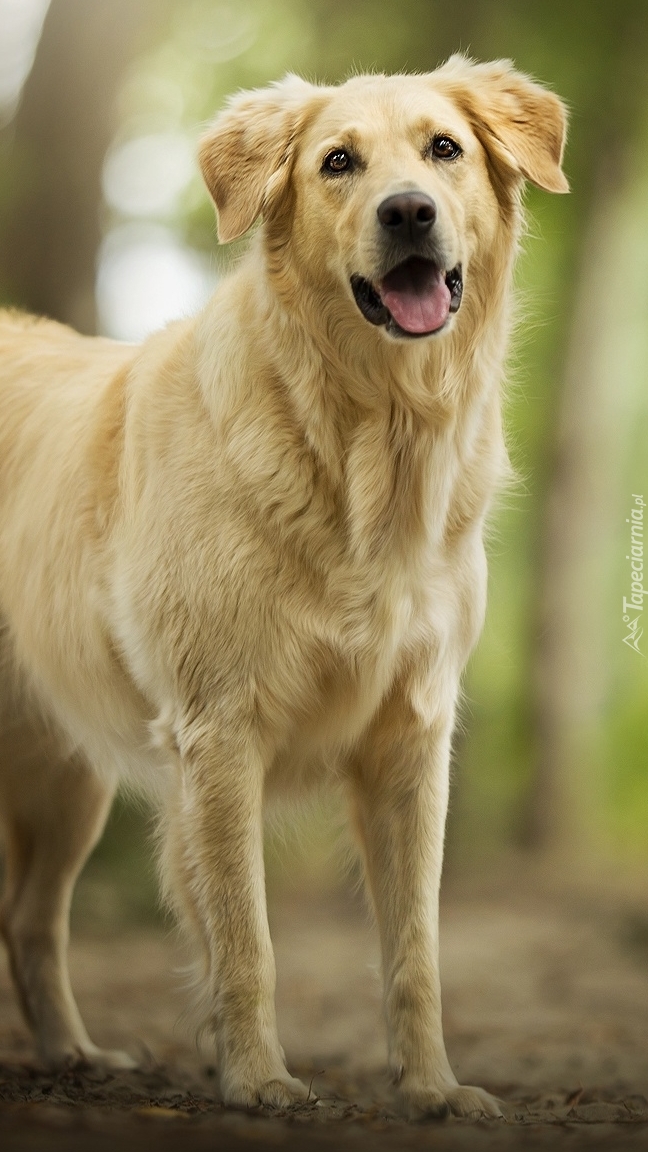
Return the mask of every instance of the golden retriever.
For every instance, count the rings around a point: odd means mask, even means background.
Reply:
[[[163,880],[169,897],[200,945],[202,1018],[215,1040],[223,1099],[231,1105],[284,1107],[308,1099],[307,1088],[287,1072],[274,1018],[275,969],[265,905],[262,830],[265,799],[318,783],[346,790],[380,932],[390,1066],[403,1108],[411,1117],[499,1112],[487,1092],[457,1084],[443,1046],[438,963],[438,903],[452,733],[461,673],[482,625],[487,584],[482,529],[489,502],[507,467],[500,397],[524,179],[554,193],[568,190],[560,167],[566,118],[559,98],[504,63],[475,64],[457,55],[427,76],[356,76],[339,86],[315,86],[296,78],[234,97],[201,143],[201,168],[217,209],[220,241],[234,240],[263,218],[247,253],[197,318],[169,325],[138,348],[80,336],[52,322],[6,312],[0,318],[0,622],[2,627],[1,798],[7,859],[3,927],[17,989],[43,1059],[54,1064],[76,1059],[124,1067],[129,1057],[95,1048],[85,1030],[71,992],[66,964],[68,912],[74,880],[100,834],[119,778],[154,795],[160,812]]]

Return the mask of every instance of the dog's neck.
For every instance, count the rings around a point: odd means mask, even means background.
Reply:
[[[303,431],[321,457],[332,468],[345,455],[361,424],[386,425],[402,444],[438,438],[439,431],[463,415],[472,420],[475,405],[480,408],[501,383],[511,312],[511,284],[520,221],[510,220],[486,265],[468,277],[463,302],[449,332],[423,339],[395,340],[362,319],[349,289],[346,293],[335,277],[319,269],[316,280],[310,281],[308,270],[295,265],[289,247],[265,227],[259,231],[251,264],[263,258],[268,275],[256,279],[257,290],[263,294],[263,311],[271,320],[265,331],[271,333],[265,352],[276,376],[282,381]]]
[[[241,403],[230,380],[257,377],[273,395],[273,402],[293,428],[293,444],[302,444],[306,470],[312,468],[311,486],[318,471],[327,473],[326,492],[337,494],[330,514],[345,517],[349,543],[356,554],[399,550],[399,540],[411,552],[414,541],[438,541],[469,520],[479,523],[506,464],[500,417],[500,387],[513,258],[513,244],[489,268],[480,269],[481,298],[472,293],[470,281],[452,332],[420,341],[390,340],[354,313],[354,301],[340,300],[339,286],[322,295],[284,258],[279,262],[260,233],[254,241],[254,250],[228,282],[239,303],[240,327],[236,346],[223,331],[224,347],[210,354],[212,385],[211,405],[217,423]],[[245,356],[253,366],[245,374],[227,371],[226,364]],[[280,507],[272,490],[267,491],[268,507]],[[259,259],[266,261],[267,275],[259,276]]]

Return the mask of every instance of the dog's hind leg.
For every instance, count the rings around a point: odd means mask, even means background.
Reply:
[[[76,758],[62,759],[43,727],[34,728],[27,720],[14,720],[4,726],[0,751],[0,813],[5,851],[5,889],[0,922],[9,953],[11,969],[24,1014],[35,1035],[40,1057],[50,1066],[84,1061],[109,1067],[133,1067],[133,1062],[125,1053],[100,1050],[90,1041],[73,997],[68,973],[67,954],[70,903],[76,878],[103,828],[114,792]]]

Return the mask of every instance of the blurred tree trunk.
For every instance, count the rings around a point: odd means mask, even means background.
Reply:
[[[94,282],[96,253],[100,239],[101,168],[115,125],[115,104],[118,87],[128,64],[160,27],[168,7],[167,0],[52,0],[44,25],[32,72],[27,80],[17,118],[6,132],[3,150],[19,175],[4,217],[0,240],[0,274],[3,297],[16,305],[69,323],[86,333],[95,332]]]
[[[610,481],[622,451],[619,423],[613,408],[615,382],[609,371],[617,346],[613,315],[623,304],[625,267],[617,243],[624,196],[601,183],[586,235],[581,276],[576,300],[558,429],[553,475],[546,505],[535,676],[535,716],[537,756],[524,834],[528,845],[551,851],[583,854],[597,781],[595,739],[606,686],[604,662],[606,638],[602,631],[607,581],[607,559],[604,544],[612,535],[616,493]]]
[[[637,232],[646,230],[648,182],[634,159],[644,154],[648,126],[645,121],[646,83],[625,85],[625,79],[646,43],[646,20],[642,15],[635,30],[634,49],[615,99],[606,92],[606,115],[601,118],[593,201],[585,231],[563,386],[555,433],[555,454],[545,511],[539,591],[534,693],[536,757],[523,830],[524,843],[550,856],[586,864],[595,845],[602,800],[599,752],[605,704],[610,685],[605,653],[617,618],[608,621],[611,606],[621,608],[621,592],[613,596],[609,580],[614,561],[608,543],[617,538],[619,508],[630,504],[619,490],[626,447],[630,441],[634,393],[638,386],[628,352],[648,314],[648,279],[636,258]],[[632,93],[632,107],[624,106],[628,91]]]

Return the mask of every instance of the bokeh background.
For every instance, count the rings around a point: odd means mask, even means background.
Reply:
[[[49,315],[86,331],[137,341],[170,319],[197,310],[226,268],[232,253],[217,250],[213,212],[195,164],[195,139],[229,92],[275,80],[289,70],[322,81],[339,81],[355,71],[430,70],[457,49],[481,59],[506,57],[559,92],[572,112],[566,168],[573,190],[569,198],[528,191],[528,230],[517,272],[521,316],[509,364],[507,419],[510,449],[519,480],[493,513],[490,534],[490,600],[485,633],[468,669],[461,727],[457,735],[447,864],[450,875],[535,861],[573,875],[637,878],[648,864],[648,628],[635,649],[624,642],[623,597],[630,595],[630,511],[638,494],[648,500],[648,11],[645,0],[549,0],[533,5],[512,0],[389,0],[0,0],[0,301]],[[144,803],[122,797],[78,891],[77,917],[146,921],[157,914]],[[268,837],[269,886],[342,884],[340,814],[325,798]],[[648,623],[648,605],[634,633]]]

